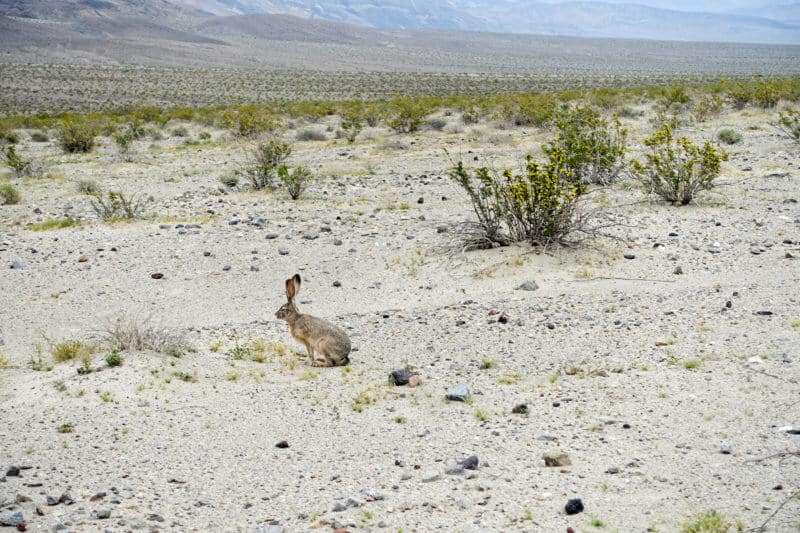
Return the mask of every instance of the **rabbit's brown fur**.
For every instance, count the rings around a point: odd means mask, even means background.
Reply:
[[[292,336],[306,346],[312,366],[343,366],[349,363],[349,354],[351,347],[349,338],[345,331],[328,321],[313,316],[300,313],[295,303],[294,299],[301,286],[301,280],[298,273],[294,277],[286,280],[286,290],[287,302],[276,313],[277,318],[286,321],[289,325]],[[324,360],[315,360],[315,352],[323,356]]]

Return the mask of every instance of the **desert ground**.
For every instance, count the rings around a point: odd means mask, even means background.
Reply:
[[[611,237],[598,237],[574,248],[519,245],[465,253],[457,249],[457,224],[473,216],[467,196],[446,175],[453,162],[519,168],[526,153],[537,155],[549,131],[491,121],[464,126],[458,113],[438,115],[447,125],[400,136],[383,127],[366,128],[353,144],[335,137],[338,116],[308,124],[296,119],[282,135],[294,148],[289,162],[308,166],[318,177],[301,199],[292,202],[283,190],[255,191],[220,184],[243,163],[249,143],[224,130],[177,122],[164,125],[162,138],[135,141],[127,162],[107,136],[88,154],[63,154],[55,141],[33,142],[30,130],[19,130],[18,152],[45,163],[50,177],[11,179],[23,195],[19,205],[0,205],[0,414],[0,519],[21,512],[29,531],[409,531],[724,531],[728,530],[796,531],[800,525],[800,435],[800,291],[800,148],[771,127],[776,112],[746,107],[681,130],[695,141],[711,140],[722,126],[741,132],[714,190],[679,208],[647,195],[627,177],[586,197],[593,206],[609,207],[619,222]],[[304,278],[298,306],[345,328],[354,343],[349,367],[314,368],[275,312],[285,302],[284,280],[297,272]],[[119,318],[182,345],[180,352],[126,351],[122,366],[108,367],[102,344],[88,361],[54,362],[51,349],[64,341],[101,342]],[[104,223],[77,185],[83,180],[142,198],[145,216],[133,222]],[[640,115],[622,119],[630,133],[631,158],[639,155],[654,110],[643,104]],[[390,385],[388,373],[406,367],[420,374],[417,387]],[[471,391],[467,402],[446,400],[447,390],[463,384]],[[42,230],[44,221],[68,218],[80,221],[78,226]],[[545,466],[543,454],[568,454],[562,466]],[[578,497],[585,510],[567,516],[564,505]],[[296,134],[309,128],[323,140],[297,141]],[[477,469],[463,469],[457,462],[476,455]],[[699,529],[704,522],[720,521],[720,529]]]

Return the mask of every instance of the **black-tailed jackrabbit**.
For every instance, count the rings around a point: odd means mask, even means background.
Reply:
[[[348,357],[351,347],[349,338],[345,331],[330,322],[313,316],[300,313],[294,301],[295,296],[300,291],[301,281],[299,274],[295,274],[292,278],[285,281],[287,301],[276,313],[277,318],[286,321],[289,325],[292,336],[306,346],[312,366],[343,366],[349,363]],[[315,351],[323,356],[324,360],[315,360]]]

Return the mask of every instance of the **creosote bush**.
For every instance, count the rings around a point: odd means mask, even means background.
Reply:
[[[656,194],[666,200],[683,206],[691,202],[698,192],[711,189],[714,181],[720,174],[722,162],[728,160],[728,154],[724,150],[717,148],[710,142],[706,142],[702,147],[695,144],[685,137],[675,138],[670,125],[665,125],[643,141],[648,150],[645,154],[644,164],[637,160],[631,161],[631,173],[640,181],[647,191]]]
[[[409,133],[417,131],[419,127],[428,114],[432,113],[432,109],[424,99],[403,96],[394,100],[388,126],[399,133]]]
[[[90,152],[94,146],[97,133],[97,128],[85,119],[73,118],[64,118],[61,122],[57,129],[60,146],[67,153],[81,153]]]
[[[626,149],[627,132],[615,115],[609,124],[596,109],[588,106],[582,106],[572,110],[566,110],[556,116],[557,138],[542,147],[544,153],[552,158],[558,153],[564,154],[566,167],[570,170],[574,179],[582,183],[591,183],[605,185],[612,183],[625,166],[624,157]]]
[[[274,182],[277,177],[278,168],[282,166],[293,150],[290,145],[272,137],[263,142],[258,143],[251,153],[247,154],[247,160],[244,167],[241,172],[250,182],[253,189],[259,190],[274,187]]]
[[[292,200],[297,200],[302,194],[313,179],[313,175],[307,167],[299,166],[290,169],[285,165],[278,167],[277,175],[285,187]]]
[[[526,241],[536,244],[569,243],[575,233],[586,229],[578,204],[578,199],[585,191],[585,185],[575,180],[566,162],[567,156],[561,148],[552,148],[548,162],[542,164],[534,162],[529,155],[524,171],[516,174],[509,170],[497,173],[486,167],[467,170],[460,161],[450,172],[450,177],[467,192],[477,218],[477,224],[464,228],[464,249],[479,249]]]
[[[143,203],[137,195],[126,196],[125,194],[119,191],[109,191],[106,195],[106,199],[100,192],[92,194],[91,205],[98,216],[105,221],[124,220],[132,220],[141,217],[144,207]]]
[[[222,126],[233,130],[236,135],[243,137],[252,137],[269,132],[274,132],[280,129],[283,124],[281,119],[276,112],[272,108],[264,106],[248,105],[243,105],[233,109],[227,110],[223,116],[222,121]]]

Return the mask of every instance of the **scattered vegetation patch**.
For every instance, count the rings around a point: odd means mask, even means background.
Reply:
[[[148,350],[178,357],[191,350],[182,333],[152,324],[151,319],[139,319],[122,316],[109,323],[101,335],[111,350],[123,351],[143,351]]]
[[[18,204],[21,199],[21,195],[18,190],[10,184],[0,184],[0,200],[2,200],[3,205],[11,205]]]
[[[128,196],[119,191],[109,191],[104,198],[102,194],[98,192],[92,195],[91,205],[97,215],[104,221],[109,222],[120,220],[133,220],[141,217],[144,210],[144,204],[140,197],[135,194]]]
[[[727,533],[733,529],[733,525],[731,521],[723,515],[715,511],[708,511],[691,518],[681,526],[680,533]]]
[[[89,152],[94,148],[97,132],[97,128],[86,119],[75,117],[63,118],[57,128],[57,132],[60,146],[65,153],[84,153]]]
[[[49,351],[54,361],[58,363],[77,359],[85,355],[93,353],[97,350],[97,346],[78,340],[64,341],[56,343],[51,343]]]
[[[246,162],[240,173],[248,179],[253,189],[258,190],[274,187],[274,183],[278,175],[278,169],[283,166],[287,158],[291,155],[292,149],[290,145],[272,137],[263,142],[258,143],[251,152],[246,154]]]
[[[123,357],[118,350],[112,350],[105,358],[106,363],[110,367],[117,367],[122,365],[124,361]]]
[[[313,179],[313,175],[308,167],[298,166],[291,169],[284,165],[278,168],[277,175],[284,186],[291,199],[298,200]]]
[[[79,220],[72,218],[56,218],[33,224],[27,227],[32,231],[44,231],[56,229],[63,229],[73,227],[78,227],[82,224]]]
[[[779,113],[778,120],[776,125],[779,131],[786,137],[796,142],[800,143],[800,111],[798,110],[789,108]]]
[[[721,129],[717,134],[717,139],[721,142],[728,145],[732,145],[737,144],[742,141],[742,135],[738,132],[734,130],[729,128]]]

